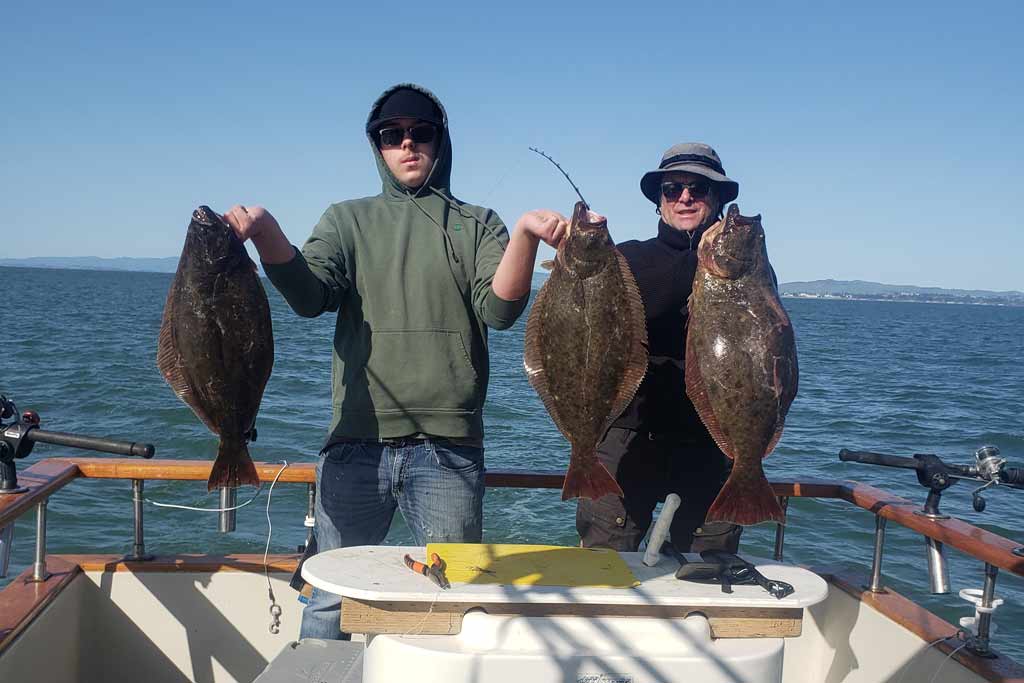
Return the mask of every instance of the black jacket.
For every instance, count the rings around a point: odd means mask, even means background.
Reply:
[[[686,395],[684,366],[688,299],[691,292],[697,264],[697,247],[705,229],[695,231],[692,237],[659,221],[658,236],[644,241],[631,241],[616,245],[630,266],[638,285],[645,309],[648,337],[649,359],[648,371],[635,397],[612,426],[693,442],[713,442]]]

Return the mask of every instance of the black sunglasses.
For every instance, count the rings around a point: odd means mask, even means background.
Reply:
[[[420,123],[407,128],[403,127],[390,127],[379,130],[379,138],[381,146],[398,146],[402,144],[407,133],[413,142],[419,144],[432,142],[436,134],[436,128],[432,124]]]
[[[678,200],[681,196],[684,189],[688,190],[691,197],[696,200],[704,199],[709,193],[711,189],[711,183],[705,179],[689,183],[676,181],[666,181],[661,183],[661,191],[663,196],[668,200],[673,202]]]

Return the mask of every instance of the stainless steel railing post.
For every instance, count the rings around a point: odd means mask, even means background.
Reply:
[[[124,560],[135,561],[145,561],[152,560],[153,556],[146,553],[145,549],[144,534],[144,500],[143,496],[144,484],[144,480],[140,479],[132,479],[132,495],[134,518],[134,540],[132,553],[125,556]]]
[[[37,526],[36,549],[32,581],[37,582],[45,581],[50,575],[46,566],[46,521],[47,501],[45,500],[37,504]]]
[[[950,590],[948,567],[946,562],[943,543],[925,535],[927,567],[928,569],[930,592],[934,594],[948,594]]]
[[[237,494],[237,489],[233,487],[229,487],[225,486],[220,488],[220,507],[222,511],[219,514],[219,531],[222,533],[234,532],[236,528],[236,510],[227,508],[233,508],[236,506]]]
[[[977,654],[988,655],[990,651],[989,643],[992,613],[987,611],[979,613],[976,626],[977,630],[974,645],[971,649]],[[981,608],[991,608],[994,600],[996,580],[999,568],[986,562],[985,569],[985,580],[983,586]]]
[[[783,557],[783,550],[785,530],[785,525],[779,522],[776,529],[774,552],[773,557],[775,561],[782,561]],[[783,511],[784,517],[788,516],[788,508],[789,496],[780,496],[778,500]]]
[[[10,524],[0,529],[0,579],[4,578],[8,575],[10,557],[12,549],[14,532],[15,527],[13,520]]]
[[[886,524],[887,519],[880,515],[876,515],[876,529],[871,581],[869,588],[871,592],[878,593],[885,592],[881,582],[881,570]]]

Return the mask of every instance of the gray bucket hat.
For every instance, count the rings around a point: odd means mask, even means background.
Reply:
[[[640,187],[644,195],[655,204],[660,204],[660,187],[661,177],[668,172],[686,172],[706,177],[716,184],[718,197],[722,206],[736,199],[739,188],[738,183],[727,177],[719,156],[712,147],[702,143],[680,143],[669,148],[664,154],[658,168],[644,174],[640,182]]]

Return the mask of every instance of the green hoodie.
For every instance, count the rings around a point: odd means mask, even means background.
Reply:
[[[262,264],[268,277],[299,316],[314,317],[326,311],[337,311],[332,368],[333,417],[328,442],[345,438],[392,438],[417,434],[476,439],[483,438],[482,412],[489,378],[487,327],[506,330],[523,312],[529,295],[517,301],[504,301],[493,292],[491,282],[508,241],[508,232],[495,211],[461,202],[450,195],[451,151],[447,114],[435,95],[416,85],[402,84],[386,90],[374,104],[366,121],[371,122],[389,94],[400,87],[416,89],[435,100],[443,116],[443,129],[434,166],[422,187],[412,192],[394,177],[368,133],[383,186],[380,195],[333,204],[326,211],[300,252],[285,264]]]

